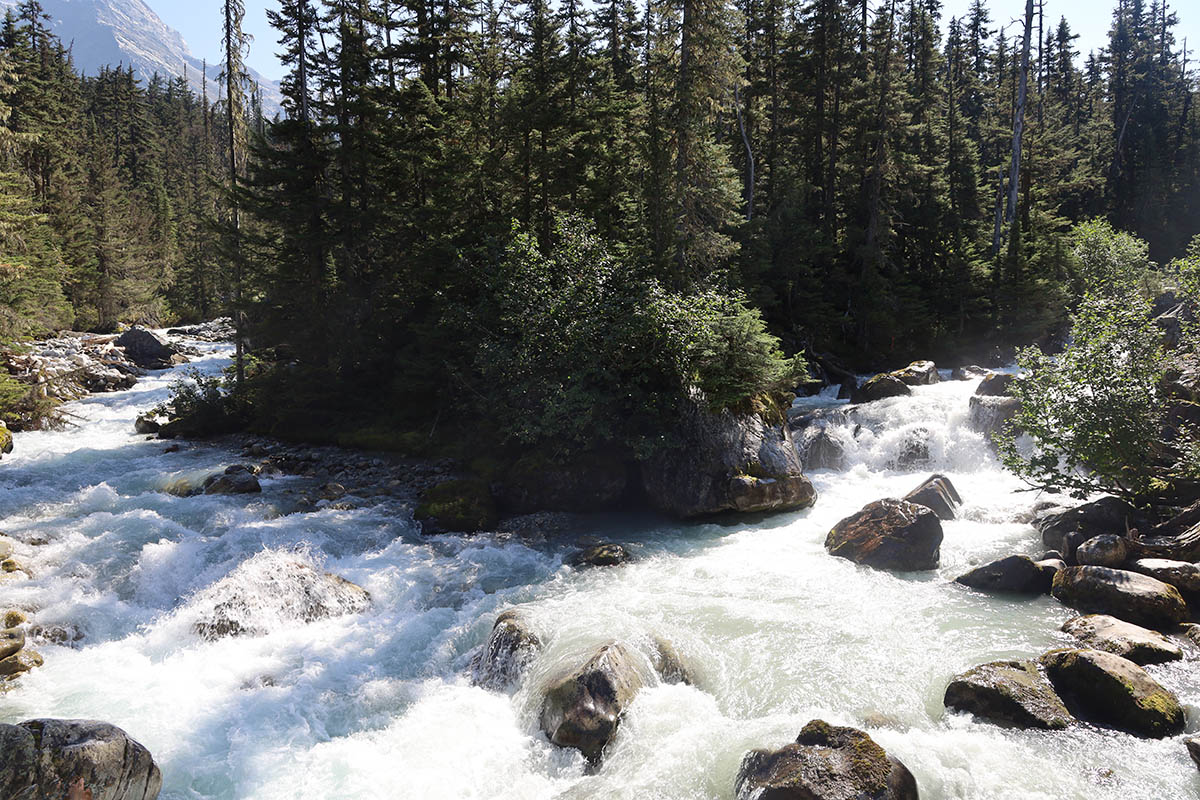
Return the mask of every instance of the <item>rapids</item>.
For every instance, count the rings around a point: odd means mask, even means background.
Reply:
[[[648,515],[616,514],[583,518],[577,538],[626,542],[638,560],[625,567],[579,571],[563,566],[572,544],[495,537],[421,536],[408,508],[391,499],[363,508],[282,514],[296,477],[266,478],[261,495],[177,497],[160,490],[175,477],[199,476],[240,460],[238,454],[212,445],[173,452],[132,432],[135,415],[166,398],[175,369],[145,377],[134,389],[72,403],[77,429],[16,434],[16,451],[0,463],[0,529],[17,539],[15,556],[32,570],[31,579],[0,583],[0,608],[29,608],[33,624],[78,629],[83,638],[69,645],[33,644],[46,661],[0,696],[0,722],[41,716],[98,718],[117,724],[149,748],[164,772],[164,799],[319,798],[732,798],[737,765],[748,748],[783,745],[812,717],[863,728],[914,772],[923,798],[1164,800],[1200,796],[1200,778],[1179,738],[1154,741],[1084,727],[1053,733],[1006,730],[943,711],[941,696],[952,675],[988,660],[1032,657],[1070,640],[1057,629],[1073,613],[1051,599],[1009,600],[972,593],[950,581],[973,565],[1013,552],[1042,553],[1037,532],[1016,519],[1037,500],[1000,468],[965,418],[975,380],[917,387],[913,397],[877,402],[830,429],[847,447],[847,469],[811,472],[820,497],[812,510],[769,517],[679,523]],[[587,774],[579,754],[554,748],[537,729],[538,683],[597,644],[616,637],[644,647],[655,634],[667,638],[696,670],[697,686],[660,685],[640,692],[597,774]],[[822,548],[833,523],[874,499],[906,493],[933,470],[949,474],[966,501],[959,520],[945,524],[941,569],[929,574],[888,574],[829,557]],[[271,597],[270,563],[298,557],[366,587],[373,601],[364,612],[304,624]],[[472,688],[465,676],[498,611],[520,605],[548,646],[513,695]],[[247,612],[264,635],[207,641],[193,631],[194,621],[233,583],[239,597],[262,597],[261,612]],[[1149,669],[1185,703],[1191,732],[1200,727],[1200,676],[1194,647],[1185,661]],[[896,471],[895,462],[915,431],[928,438],[929,462],[916,471]],[[228,363],[228,347],[204,345],[207,354],[193,365],[212,373]]]

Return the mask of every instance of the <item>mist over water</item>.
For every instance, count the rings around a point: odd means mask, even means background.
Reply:
[[[0,464],[0,530],[12,536],[31,579],[0,583],[0,606],[29,609],[32,624],[81,632],[72,645],[32,644],[47,660],[0,696],[0,722],[43,716],[98,718],[115,723],[148,747],[163,770],[165,798],[732,798],[735,770],[747,749],[789,742],[812,717],[863,728],[913,771],[923,798],[1154,798],[1200,797],[1200,779],[1179,738],[1155,741],[1081,727],[1064,732],[1011,731],[943,711],[942,694],[952,675],[988,660],[1031,657],[1071,641],[1057,629],[1073,613],[1048,597],[1016,600],[980,595],[950,582],[971,566],[1011,553],[1041,554],[1040,537],[1018,518],[1038,499],[1000,468],[965,416],[976,381],[943,383],[828,418],[829,433],[846,448],[846,469],[812,471],[819,501],[804,512],[686,524],[644,514],[585,517],[562,542],[524,542],[514,537],[421,536],[408,508],[395,500],[370,500],[358,509],[289,513],[302,478],[265,477],[262,495],[175,497],[162,489],[177,478],[196,479],[241,460],[238,453],[202,444],[164,455],[165,444],[132,433],[135,415],[165,399],[174,370],[145,377],[134,389],[71,404],[78,428],[17,434],[15,452]],[[539,686],[551,673],[584,660],[592,647],[617,638],[646,653],[656,635],[670,640],[696,674],[696,686],[655,685],[638,694],[597,774],[586,774],[580,755],[552,747],[538,730]],[[822,543],[831,525],[875,498],[904,495],[935,470],[950,475],[965,500],[959,519],[945,524],[941,569],[931,573],[891,575],[827,556]],[[519,605],[547,646],[511,695],[470,687],[466,674],[498,611]],[[278,596],[277,566],[297,560],[356,582],[372,596],[366,611],[306,623]],[[194,631],[196,621],[228,596],[255,598],[244,621],[264,634],[208,641]],[[1187,660],[1149,669],[1185,703],[1191,732],[1200,727],[1200,653],[1188,644]],[[576,538],[621,540],[638,559],[624,567],[578,571],[563,566]],[[229,348],[211,346],[195,366],[210,373],[228,364]],[[905,472],[897,465],[914,440],[922,442],[928,459]]]

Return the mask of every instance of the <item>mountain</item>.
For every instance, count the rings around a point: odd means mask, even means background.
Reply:
[[[141,0],[41,0],[45,11],[52,19],[51,28],[72,52],[76,68],[86,74],[95,74],[101,67],[121,64],[132,67],[136,75],[146,82],[156,73],[165,76],[186,75],[193,89],[200,93],[203,62],[192,54],[180,33],[167,25]],[[250,70],[251,78],[262,87],[264,111],[269,117],[280,111],[281,99],[278,83]],[[221,65],[215,61],[208,64],[208,95],[215,100],[220,93],[215,80]],[[0,0],[0,9],[16,6],[18,0]]]

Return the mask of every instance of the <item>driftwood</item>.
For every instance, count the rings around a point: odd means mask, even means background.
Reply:
[[[1200,502],[1197,502],[1174,517],[1152,528],[1141,536],[1136,530],[1130,532],[1129,539],[1132,551],[1138,557],[1162,558],[1185,561],[1195,561],[1200,558]]]

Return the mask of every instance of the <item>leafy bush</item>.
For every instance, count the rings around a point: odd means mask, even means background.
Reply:
[[[1031,453],[1023,454],[1012,434],[1000,437],[1001,455],[1007,467],[1034,486],[1054,492],[1066,491],[1081,499],[1094,492],[1108,492],[1136,500],[1170,477],[1170,465],[1164,462],[1162,436],[1165,411],[1161,390],[1166,361],[1160,334],[1151,320],[1151,304],[1146,291],[1150,267],[1144,243],[1099,221],[1077,227],[1074,252],[1085,292],[1072,318],[1072,335],[1067,347],[1055,358],[1034,347],[1023,351],[1017,360],[1024,374],[1012,385],[1012,393],[1021,403],[1012,428],[1028,433],[1034,445]]]
[[[659,436],[690,387],[699,387],[713,407],[729,407],[762,393],[792,388],[801,370],[798,360],[785,358],[756,310],[749,308],[743,297],[710,290],[691,294],[667,292],[642,265],[613,257],[593,231],[591,224],[577,217],[560,218],[553,247],[544,255],[531,235],[516,231],[499,269],[491,274],[487,296],[471,323],[482,336],[474,363],[482,408],[497,422],[505,439],[524,445],[549,446],[562,454],[613,444],[643,452]]]

